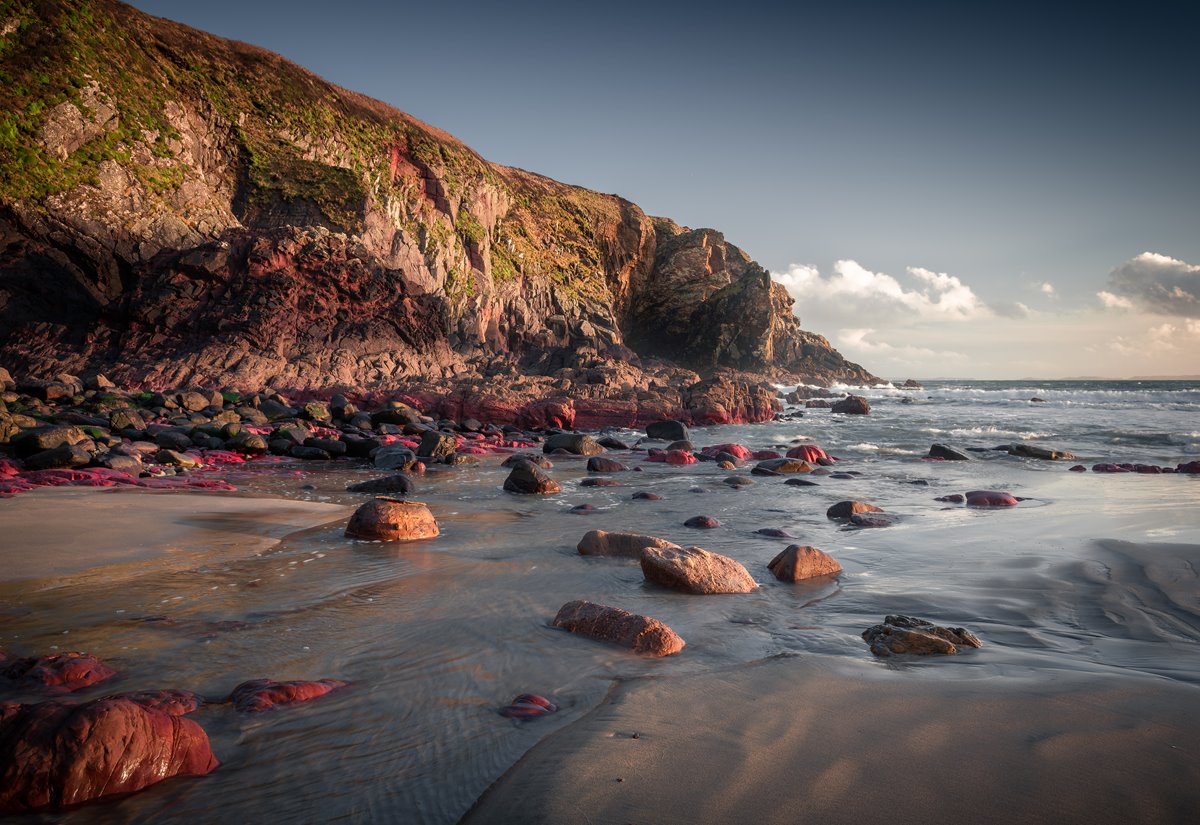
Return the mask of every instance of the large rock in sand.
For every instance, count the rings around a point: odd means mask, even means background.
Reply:
[[[924,619],[900,615],[887,615],[883,624],[872,626],[863,632],[862,636],[876,656],[884,657],[896,654],[915,654],[919,655],[938,654],[956,655],[959,647],[981,647],[982,643],[975,635],[963,628],[940,627]]]
[[[793,582],[815,577],[835,574],[843,571],[841,565],[826,553],[814,547],[793,544],[777,555],[767,566],[779,581]]]
[[[757,585],[746,569],[738,562],[728,557],[693,546],[685,548],[679,547],[648,547],[643,550],[641,557],[642,572],[647,580],[666,587],[697,595],[731,593],[745,593],[756,589]]]
[[[49,702],[28,705],[0,704],[0,812],[11,813],[64,808],[108,796],[135,792],[169,777],[205,775],[219,766],[206,734],[195,722],[120,695],[81,704]]]
[[[630,613],[619,608],[578,600],[562,605],[553,622],[554,626],[595,639],[619,645],[638,653],[654,656],[665,656],[675,654],[682,650],[685,644],[684,640],[662,622],[654,618]]]
[[[664,539],[656,537],[629,533],[609,532],[602,530],[593,530],[584,535],[576,547],[581,555],[611,556],[637,559],[641,557],[643,550],[648,547],[663,548],[678,548],[678,546]]]
[[[347,537],[367,540],[404,541],[430,538],[438,536],[440,531],[432,513],[424,503],[386,498],[377,498],[360,506],[351,517],[345,531]]]

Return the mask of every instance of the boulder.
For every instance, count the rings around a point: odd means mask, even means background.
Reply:
[[[807,479],[799,478],[789,478],[784,483],[789,486],[800,486],[804,487],[815,486],[819,486],[817,483]]]
[[[683,466],[692,465],[698,463],[698,459],[690,452],[679,450],[668,450],[665,454],[664,462],[670,465],[677,466]]]
[[[335,679],[325,679],[314,681],[298,681],[278,682],[266,679],[257,679],[240,683],[230,694],[229,700],[238,712],[262,712],[277,706],[305,702],[323,696],[336,689],[345,686],[347,682]]]
[[[623,486],[621,482],[610,478],[605,478],[593,477],[580,480],[580,487],[610,487]]]
[[[561,486],[546,474],[537,466],[529,462],[520,462],[515,465],[503,484],[503,489],[509,492],[521,494],[552,494],[561,492]]]
[[[663,500],[663,496],[655,493],[644,491],[639,491],[630,496],[634,500],[658,501]]]
[[[410,471],[417,462],[417,458],[411,449],[400,445],[386,445],[375,452],[372,459],[375,469],[382,470],[406,472]]]
[[[757,588],[757,584],[740,563],[728,557],[693,546],[685,547],[644,547],[641,557],[642,572],[647,580],[660,585],[692,594],[746,593]]]
[[[837,413],[861,415],[869,414],[870,410],[870,405],[864,397],[854,395],[850,395],[845,398],[834,403],[831,408],[832,412]]]
[[[675,548],[679,546],[660,538],[630,533],[608,532],[601,530],[592,530],[585,534],[576,547],[580,555],[586,555],[618,557],[640,559],[643,550],[648,547],[663,548]]]
[[[647,425],[646,432],[648,437],[656,440],[671,441],[690,440],[690,434],[686,425],[682,422],[675,420],[660,420]]]
[[[523,462],[531,463],[543,469],[552,469],[553,465],[552,461],[541,454],[523,453],[517,453],[509,456],[502,462],[501,466],[508,468],[514,467]]]
[[[13,438],[11,442],[19,457],[25,457],[66,445],[76,445],[88,440],[88,436],[80,428],[73,426],[62,426],[60,427],[40,427],[21,434]]]
[[[309,401],[300,406],[299,413],[299,417],[307,420],[319,422],[327,422],[332,420],[332,414],[329,408],[324,402],[318,401]]]
[[[981,647],[982,643],[975,635],[963,628],[940,627],[924,619],[899,615],[885,616],[884,623],[870,627],[861,634],[876,656],[884,657],[896,654],[915,654],[919,655],[938,654],[955,655],[960,647]]]
[[[426,431],[422,436],[421,440],[416,452],[418,457],[442,460],[454,453],[457,447],[457,438],[452,435],[436,431]]]
[[[699,529],[714,529],[721,526],[721,522],[714,517],[705,515],[700,515],[692,517],[685,521],[684,526]]]
[[[59,468],[73,468],[84,467],[91,463],[93,454],[82,444],[65,444],[30,455],[25,458],[25,467],[30,470],[41,470]]]
[[[402,474],[396,474],[377,479],[373,479],[348,486],[346,492],[374,493],[372,494],[392,493],[407,494],[414,491],[414,483],[409,476]]]
[[[817,548],[793,544],[778,554],[767,566],[779,581],[793,582],[815,577],[840,573],[843,568],[835,559]]]
[[[827,518],[832,519],[848,519],[853,515],[860,513],[876,513],[883,512],[882,508],[877,507],[866,502],[849,500],[838,502],[827,509]]]
[[[628,612],[619,608],[578,600],[563,604],[553,622],[553,626],[598,640],[616,644],[637,653],[660,657],[675,654],[681,651],[685,645],[685,641],[666,625],[657,619]]]
[[[592,456],[604,452],[604,448],[597,443],[590,435],[578,433],[562,433],[549,437],[543,445],[543,453],[551,453],[557,450],[562,450],[572,454],[584,456]]]
[[[930,446],[928,457],[954,461],[967,461],[972,460],[969,454],[950,446],[936,443]]]
[[[815,445],[809,444],[799,445],[788,450],[785,454],[787,458],[798,459],[811,463],[815,463],[821,460],[830,458],[824,450]]]
[[[440,531],[432,513],[424,503],[386,498],[377,498],[360,506],[352,516],[345,530],[345,535],[351,538],[386,541],[407,541],[437,537]]]
[[[599,456],[592,456],[587,463],[587,471],[592,472],[608,473],[625,471],[630,470],[628,466],[621,462]]]
[[[125,697],[115,696],[80,704],[49,702],[28,705],[0,704],[0,812],[9,813],[61,809],[104,797],[133,793],[172,776],[197,776],[209,773],[219,765],[204,731],[195,722]]]

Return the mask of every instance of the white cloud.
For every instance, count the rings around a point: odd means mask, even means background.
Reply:
[[[1128,310],[1133,309],[1133,302],[1127,298],[1122,297],[1106,291],[1097,292],[1097,296],[1106,308]]]
[[[1052,283],[1048,282],[1040,284],[1039,288],[1042,293],[1048,296],[1056,296],[1056,289]]]
[[[774,279],[784,285],[795,299],[801,314],[846,320],[879,318],[894,322],[898,316],[914,320],[968,320],[990,316],[993,312],[971,289],[956,277],[919,267],[908,267],[906,271],[913,286],[906,286],[893,276],[871,271],[852,260],[839,260],[834,264],[830,275],[826,278],[812,265],[792,265],[786,273],[773,273]]]
[[[1106,306],[1126,308],[1137,306],[1152,313],[1200,318],[1200,267],[1168,256],[1150,252],[1145,252],[1113,269],[1109,281],[1111,291],[1098,293]],[[1124,302],[1116,304],[1115,299]]]

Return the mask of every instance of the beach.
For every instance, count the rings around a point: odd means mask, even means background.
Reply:
[[[735,442],[760,451],[802,440],[822,444],[841,461],[805,475],[812,487],[704,462],[683,467],[647,461],[645,452],[610,450],[605,455],[640,469],[609,474],[620,486],[584,488],[585,458],[550,455],[561,494],[528,497],[504,492],[503,452],[461,466],[431,465],[407,497],[428,504],[442,535],[418,542],[364,542],[343,537],[347,517],[368,495],[346,492],[346,485],[386,475],[362,461],[290,461],[232,466],[203,474],[228,480],[237,493],[61,488],[0,500],[4,580],[0,587],[5,649],[25,656],[77,649],[99,655],[119,676],[80,692],[81,700],[134,689],[183,688],[217,699],[246,679],[342,679],[350,685],[306,704],[248,716],[212,704],[191,715],[207,732],[222,766],[206,777],[173,779],[117,802],[37,815],[34,821],[79,823],[236,821],[591,822],[865,821],[1186,822],[1199,811],[1196,692],[1200,683],[1200,520],[1194,476],[1069,472],[1070,464],[988,453],[968,462],[927,461],[917,445],[934,437],[967,446],[1016,437],[1084,452],[1084,461],[1187,458],[1187,418],[1173,409],[1071,411],[1008,400],[999,413],[929,393],[916,404],[880,392],[869,417],[843,417],[821,410],[763,425],[693,428],[695,446]],[[636,560],[580,556],[575,545],[591,529],[637,532],[722,553],[744,565],[759,587],[746,594],[695,596],[648,584]],[[680,654],[656,660],[552,627],[560,605],[584,598],[662,620],[688,643]],[[972,630],[983,644],[953,656],[876,658],[859,635],[893,613]],[[838,576],[794,584],[774,580],[766,563],[793,541],[822,548],[845,568]],[[1181,423],[1152,444],[1089,446],[1095,432],[1132,416],[1141,411]],[[874,502],[896,519],[886,528],[857,528],[825,516],[830,505],[848,498]],[[977,508],[935,499],[975,489],[1009,490],[1025,499],[1013,508]],[[522,692],[548,696],[559,712],[521,722],[497,713]],[[992,422],[982,435],[924,433],[937,420],[949,431],[985,416]],[[682,525],[699,513],[717,518],[720,528],[699,531]],[[1147,421],[1130,421],[1130,434],[1152,432]],[[732,487],[726,479],[740,472],[754,482]],[[613,432],[632,445],[638,432]],[[1086,423],[1069,432],[1058,421]]]

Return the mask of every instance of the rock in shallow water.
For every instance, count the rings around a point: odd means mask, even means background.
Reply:
[[[634,652],[654,656],[667,656],[680,652],[685,645],[684,640],[662,622],[653,618],[628,612],[619,608],[578,600],[562,605],[553,622],[554,626],[595,639],[619,645]]]
[[[963,628],[942,627],[920,618],[898,615],[887,615],[883,624],[873,626],[862,632],[862,637],[876,656],[884,657],[896,654],[915,654],[919,655],[938,654],[954,655],[960,647],[982,648],[982,643],[975,635]]]
[[[376,493],[394,493],[407,494],[412,492],[415,485],[409,476],[402,474],[396,474],[390,476],[366,481],[351,485],[345,489],[349,492]]]
[[[344,532],[347,537],[367,540],[402,541],[424,539],[438,536],[440,531],[432,513],[424,503],[384,498],[379,498],[361,505],[351,518]]]
[[[851,500],[845,500],[837,503],[828,508],[826,515],[830,519],[848,519],[855,514],[864,513],[882,513],[882,509],[866,502]]]
[[[3,674],[27,686],[34,686],[56,693],[72,692],[97,683],[114,676],[117,672],[110,668],[93,655],[87,653],[68,652],[36,658],[16,658],[3,660]]]
[[[520,494],[552,494],[561,492],[561,488],[558,483],[542,472],[540,468],[529,462],[518,462],[513,468],[510,474],[504,482],[503,489],[509,492]]]
[[[326,694],[338,688],[346,686],[347,682],[335,679],[325,679],[314,681],[300,681],[278,682],[267,679],[258,679],[240,683],[231,693],[229,698],[238,712],[262,712],[278,706],[308,701]]]
[[[205,775],[219,766],[204,731],[194,722],[126,697],[116,696],[76,705],[60,702],[48,702],[29,705],[0,704],[0,812],[10,813],[63,808],[108,796],[138,791],[169,777]]]
[[[793,582],[815,577],[837,574],[843,569],[839,563],[827,554],[817,548],[793,544],[777,555],[767,566],[779,581]]]
[[[750,592],[757,588],[757,584],[743,566],[734,559],[693,546],[685,548],[673,546],[669,547],[646,547],[641,554],[642,571],[647,580],[662,586],[692,594],[700,595]]]
[[[521,694],[514,698],[512,703],[499,710],[500,715],[510,718],[515,718],[524,721],[553,713],[558,710],[557,706],[544,697],[536,694]]]
[[[1019,503],[1019,499],[1004,491],[980,491],[970,491],[965,494],[965,501],[968,506],[979,507],[1010,507],[1015,506]]]
[[[592,530],[585,534],[578,544],[577,549],[581,555],[610,556],[639,559],[643,551],[646,547],[671,548],[679,546],[661,538],[631,533],[609,532],[602,530]]]

